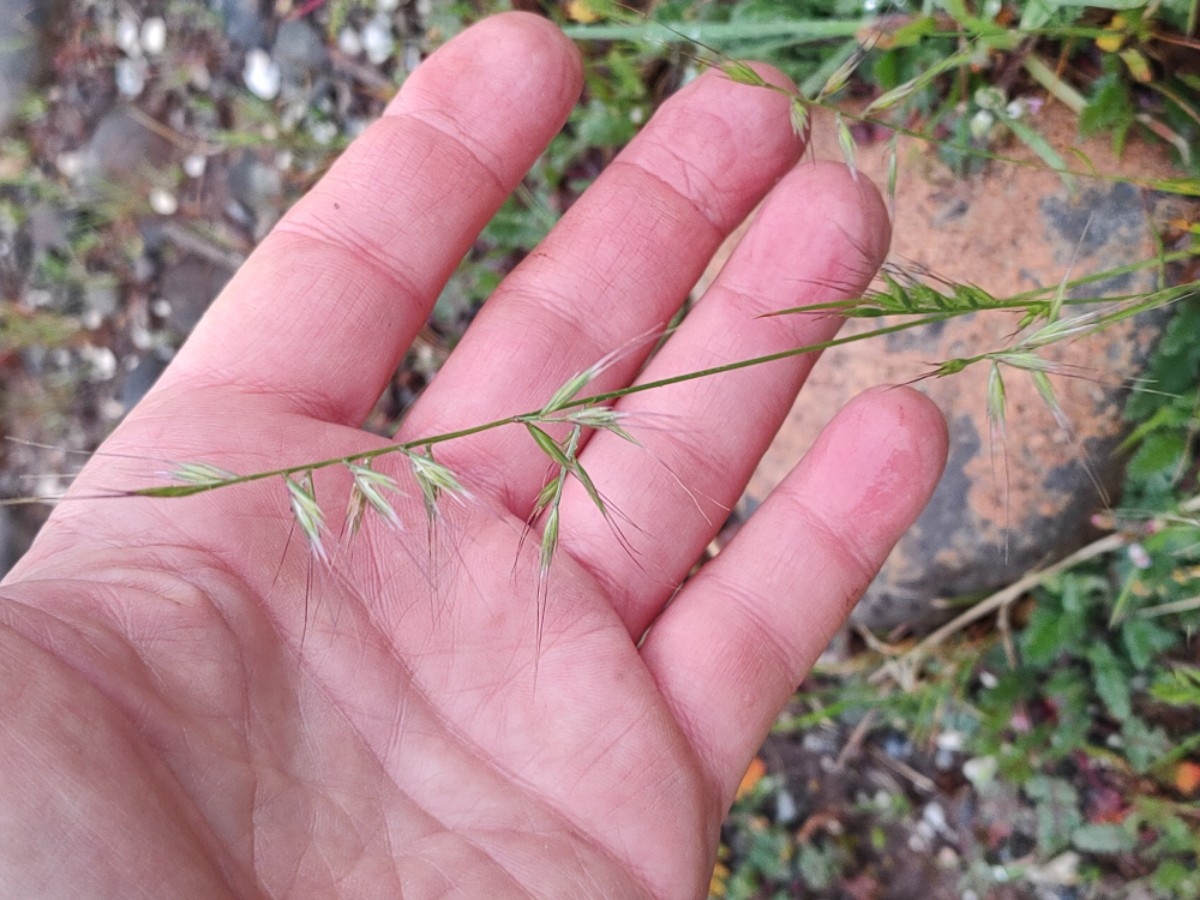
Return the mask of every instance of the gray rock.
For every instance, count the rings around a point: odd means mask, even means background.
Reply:
[[[993,444],[988,411],[988,366],[980,363],[946,378],[926,378],[915,382],[946,413],[951,439],[947,470],[926,511],[896,548],[852,616],[861,624],[880,631],[904,625],[920,629],[954,612],[939,601],[981,596],[1069,553],[1091,537],[1090,517],[1113,501],[1124,470],[1116,449],[1127,431],[1121,414],[1129,382],[1141,372],[1169,313],[1157,311],[1041,352],[1062,374],[1051,377],[1069,431],[1046,404],[1026,371],[1002,367],[1007,397],[1005,442]],[[980,287],[1001,298],[1156,256],[1155,225],[1146,213],[1154,198],[1127,184],[1082,181],[1071,190],[1043,167],[990,167],[984,175],[966,181],[937,171],[929,156],[901,145],[892,258],[902,268]],[[747,489],[747,508],[761,502],[811,444],[822,425],[850,398],[871,385],[914,382],[942,361],[1010,347],[1019,324],[1014,314],[987,312],[832,350],[815,366],[807,387]],[[1132,172],[1150,179],[1172,173],[1165,159],[1145,146],[1130,146],[1120,162],[1100,140],[1082,148],[1100,171]],[[1154,270],[1089,284],[1087,297],[1153,291]],[[1037,123],[1063,145],[1074,138],[1075,125],[1066,118]],[[860,153],[860,170],[883,173],[887,167],[883,149],[873,146]],[[872,330],[881,322],[861,319],[848,322],[842,334]]]
[[[259,0],[211,0],[211,5],[224,19],[226,36],[235,47],[245,48],[264,45],[266,40],[266,29],[263,5]]]
[[[277,31],[271,54],[280,70],[285,94],[294,95],[307,93],[319,75],[329,68],[330,62],[326,45],[321,35],[304,20],[290,20],[282,23]]]
[[[283,191],[282,178],[278,169],[263,162],[252,151],[245,151],[225,173],[226,185],[230,198],[240,209],[238,219],[243,220],[251,228],[257,237],[261,238],[280,215]]]
[[[103,116],[97,124],[82,154],[79,174],[87,187],[97,190],[132,189],[145,190],[150,180],[146,176],[152,172],[169,166],[179,151],[166,139],[148,128],[125,106],[119,104]]]

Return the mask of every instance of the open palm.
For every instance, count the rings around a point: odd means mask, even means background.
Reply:
[[[606,501],[608,520],[577,481],[568,481],[559,504],[561,536],[548,579],[539,572],[538,539],[522,535],[549,468],[523,428],[498,428],[438,446],[438,456],[470,493],[444,497],[431,523],[417,487],[395,456],[376,463],[403,486],[392,498],[401,528],[374,516],[350,539],[340,519],[350,477],[331,468],[314,485],[329,518],[322,561],[294,525],[286,491],[276,479],[174,500],[94,497],[147,483],[170,461],[201,461],[245,473],[383,446],[357,428],[473,238],[563,122],[581,86],[574,48],[547,22],[517,14],[486,20],[446,45],[412,76],[390,109],[269,237],[226,290],[160,382],[99,453],[0,592],[0,881],[12,895],[698,897],[706,890],[720,823],[742,771],[788,696],[929,493],[945,452],[939,416],[911,390],[874,391],[855,401],[725,551],[677,590],[747,479],[812,363],[803,357],[625,397],[617,406],[637,444],[597,431],[578,456]],[[823,340],[837,325],[829,316],[757,317],[764,311],[845,296],[862,288],[887,248],[887,219],[876,194],[840,167],[800,165],[785,98],[708,73],[674,97],[491,300],[404,425],[402,440],[439,434],[540,407],[567,378],[612,354],[588,391],[619,387]],[[735,255],[682,327],[647,365],[648,335],[670,319],[721,240],[771,191]]]

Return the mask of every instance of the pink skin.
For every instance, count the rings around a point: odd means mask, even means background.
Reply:
[[[740,776],[774,717],[931,490],[945,457],[945,433],[937,411],[910,389],[871,391],[852,402],[731,545],[662,608],[735,499],[812,363],[796,359],[631,396],[619,403],[641,447],[600,433],[580,457],[625,524],[623,545],[576,484],[563,497],[561,547],[544,592],[538,591],[536,542],[520,534],[548,467],[519,427],[441,445],[439,455],[473,492],[466,503],[445,502],[432,549],[418,492],[396,459],[380,464],[406,487],[395,502],[404,532],[371,518],[352,542],[337,537],[348,478],[331,469],[316,480],[331,516],[328,565],[315,564],[292,527],[285,492],[276,480],[177,500],[87,499],[107,490],[149,484],[166,460],[204,461],[247,472],[380,446],[357,428],[468,244],[565,119],[582,78],[575,50],[548,22],[516,13],[487,20],[448,44],[419,69],[389,109],[264,243],[225,291],[161,381],[103,448],[0,593],[0,881],[13,896],[224,896],[703,897],[719,830]],[[839,167],[800,165],[784,97],[709,73],[677,95],[498,292],[406,423],[403,438],[434,434],[540,406],[567,377],[618,349],[595,389],[670,375],[821,339],[836,325],[830,317],[757,318],[759,312],[859,291],[886,251],[889,225],[877,194]],[[649,345],[638,337],[668,320],[721,240],[767,194],[754,228],[686,324],[639,376]]]

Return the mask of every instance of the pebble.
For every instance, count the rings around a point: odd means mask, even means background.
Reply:
[[[338,47],[341,52],[348,56],[355,57],[363,52],[363,42],[357,30],[349,27],[344,27],[338,35]]]
[[[385,18],[376,16],[363,28],[361,39],[368,59],[372,64],[381,65],[390,59],[395,51],[395,41],[390,22]]]
[[[129,16],[122,16],[117,23],[114,34],[114,42],[126,55],[133,56],[140,54],[139,30],[136,20]]]
[[[965,778],[978,789],[992,782],[998,770],[998,763],[995,757],[988,756],[970,758],[963,763],[962,771]]]
[[[140,44],[142,49],[148,55],[154,56],[162,53],[166,45],[167,30],[165,21],[160,17],[155,16],[147,19],[143,22],[140,32]]]
[[[125,97],[134,98],[140,95],[144,89],[148,70],[145,60],[140,57],[132,57],[119,60],[115,65],[114,70],[115,81],[118,91]]]
[[[243,74],[244,82],[251,93],[263,100],[271,100],[278,96],[282,83],[282,74],[279,67],[263,48],[253,48],[247,52]]]
[[[785,789],[781,789],[776,796],[776,821],[781,824],[788,824],[796,820],[799,814],[799,810],[796,801],[790,792]]]
[[[210,4],[224,19],[226,35],[234,46],[246,48],[261,45],[265,35],[265,26],[262,9],[263,5],[259,0],[210,0]]]
[[[207,158],[201,154],[190,154],[183,160],[183,169],[186,175],[191,178],[200,178],[206,170],[207,166]]]
[[[284,21],[278,28],[271,50],[271,57],[279,68],[284,96],[306,95],[311,92],[311,87],[319,74],[329,67],[328,54],[323,35],[303,20]]]
[[[156,187],[151,189],[149,199],[151,209],[156,213],[163,216],[169,216],[174,214],[178,209],[178,200],[174,194],[164,188]]]

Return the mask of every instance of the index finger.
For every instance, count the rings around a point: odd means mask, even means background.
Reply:
[[[353,143],[316,187],[282,219],[214,303],[159,385],[229,385],[278,398],[280,410],[346,424],[360,424],[423,322],[447,279],[487,222],[563,124],[581,89],[581,70],[576,49],[555,26],[536,16],[516,12],[486,19],[444,45],[413,73],[381,119]]]

